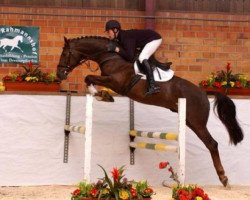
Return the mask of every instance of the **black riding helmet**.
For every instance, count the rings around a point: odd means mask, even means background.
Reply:
[[[120,30],[121,28],[121,27],[120,23],[116,20],[110,20],[106,23],[105,30],[106,31],[111,30],[112,28],[112,30],[116,28],[116,29]]]

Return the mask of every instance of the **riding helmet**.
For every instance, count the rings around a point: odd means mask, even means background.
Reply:
[[[112,29],[116,29],[115,28],[119,30],[121,29],[121,25],[120,24],[117,20],[110,20],[106,23],[105,30],[107,31]]]

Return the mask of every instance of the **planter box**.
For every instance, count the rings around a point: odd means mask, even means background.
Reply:
[[[102,198],[99,199],[97,198],[88,198],[84,197],[84,198],[81,199],[84,200],[106,200]],[[151,198],[144,198],[142,199],[137,199],[140,200],[151,200]],[[110,200],[115,200],[115,198],[111,198]],[[137,200],[136,198],[135,200]]]
[[[60,91],[60,83],[54,82],[56,83],[52,83],[36,82],[4,82],[6,92],[7,91],[35,91],[52,92],[56,92]]]
[[[228,95],[235,95],[250,96],[250,88],[221,88],[205,87],[201,87],[208,95],[210,94],[212,95],[217,92],[218,92]]]

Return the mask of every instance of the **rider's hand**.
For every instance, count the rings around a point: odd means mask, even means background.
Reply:
[[[107,51],[111,52],[115,52],[117,47],[116,43],[114,42],[109,42],[107,46]]]

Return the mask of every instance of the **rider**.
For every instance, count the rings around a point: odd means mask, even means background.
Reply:
[[[119,48],[115,43],[111,42],[108,46],[108,51],[116,52],[128,61],[133,62],[135,57],[136,49],[138,48],[142,49],[142,50],[139,56],[139,62],[144,65],[149,86],[148,90],[146,94],[149,95],[160,92],[160,87],[155,85],[155,81],[153,75],[153,71],[148,60],[152,54],[153,55],[162,42],[162,39],[159,33],[149,29],[137,30],[138,29],[125,30],[121,29],[120,23],[116,20],[109,20],[106,24],[105,30],[108,34],[109,38],[118,42],[123,48]]]

